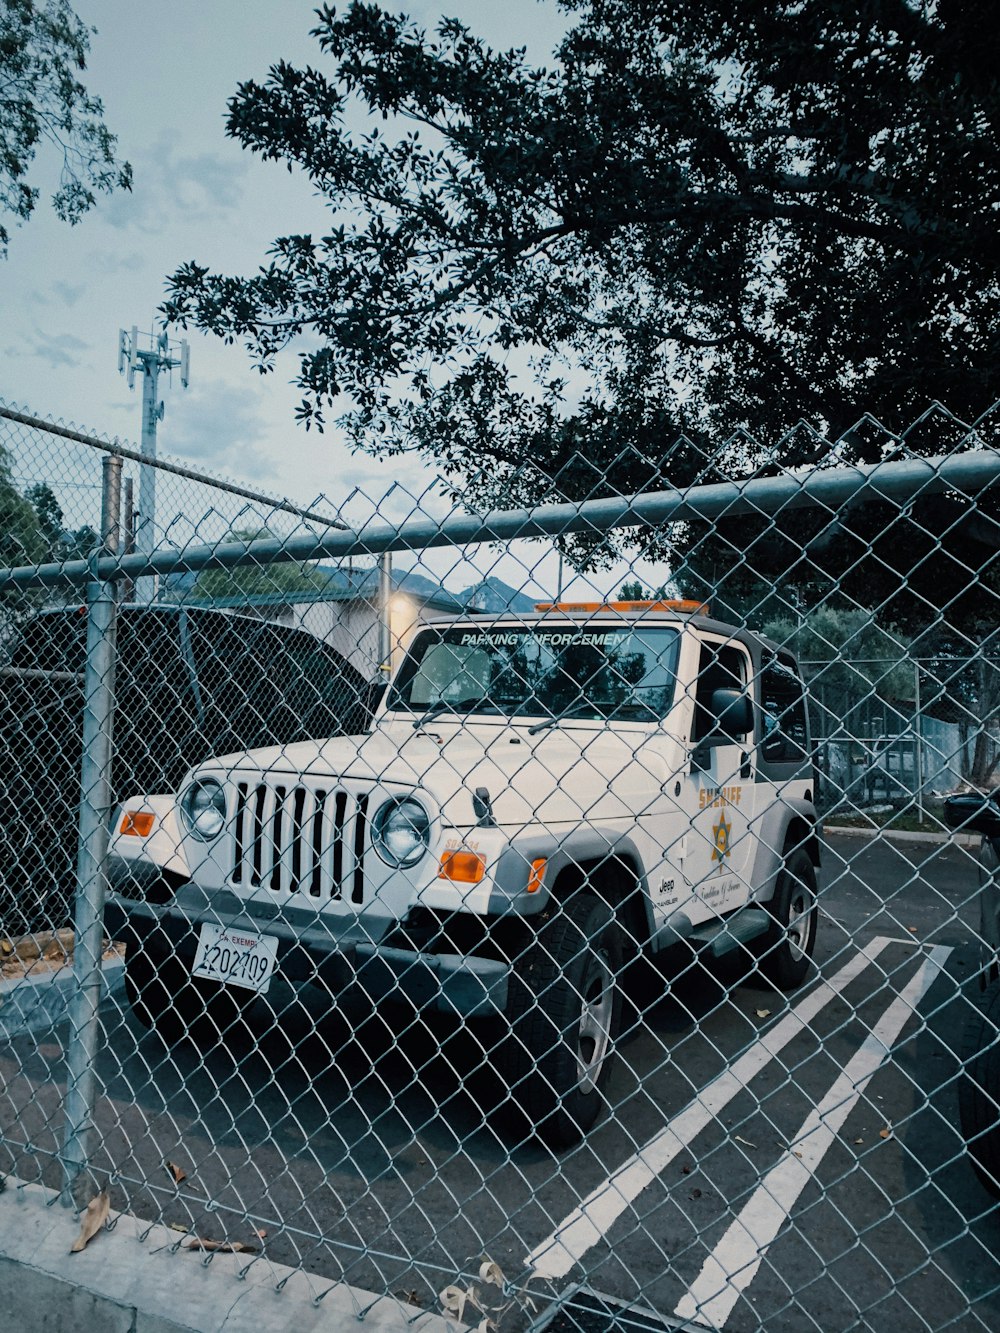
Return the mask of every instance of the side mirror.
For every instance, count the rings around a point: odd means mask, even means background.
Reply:
[[[979,833],[986,837],[1000,839],[1000,808],[994,800],[978,793],[969,793],[948,797],[944,803],[944,819],[949,827],[956,830]]]
[[[717,720],[717,730],[725,739],[732,740],[740,739],[753,729],[753,713],[751,701],[745,693],[732,689],[716,689],[712,695],[712,711]]]
[[[714,690],[712,694],[711,712],[715,720],[713,731],[699,742],[692,754],[692,770],[707,769],[710,764],[710,751],[718,746],[736,742],[753,730],[753,708],[750,698],[739,690],[724,688]]]

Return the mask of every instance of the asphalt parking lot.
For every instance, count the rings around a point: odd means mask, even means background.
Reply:
[[[377,1291],[403,1292],[430,1308],[437,1291],[490,1256],[512,1280],[534,1272],[530,1289],[546,1297],[585,1284],[689,1325],[734,1330],[1000,1328],[1000,1214],[967,1165],[957,1130],[957,1043],[967,1001],[961,990],[976,969],[974,878],[972,854],[952,845],[873,843],[838,836],[829,840],[815,981],[788,998],[723,966],[693,969],[670,984],[623,1047],[609,1096],[613,1109],[581,1147],[559,1156],[513,1130],[516,1116],[482,1111],[502,1098],[488,1064],[489,1034],[351,1010],[330,1013],[316,995],[275,1022],[261,1011],[251,1028],[204,1055],[188,1045],[169,1050],[114,1001],[105,1002],[97,1169],[111,1177],[113,1205],[205,1235],[252,1243],[269,1257]],[[36,1149],[0,1148],[0,1168],[58,1185],[58,1167],[37,1149],[56,1149],[61,1128],[64,1029],[17,1037],[0,1051],[0,1118],[7,1141]],[[178,1188],[165,1161],[186,1173]]]

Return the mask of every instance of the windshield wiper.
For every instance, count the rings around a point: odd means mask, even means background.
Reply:
[[[578,699],[542,722],[535,724],[528,729],[528,734],[533,735],[556,724],[560,721],[578,712],[582,709],[589,709],[593,706],[585,700]]]
[[[445,699],[439,698],[417,719],[413,721],[412,726],[414,730],[418,730],[449,706]]]

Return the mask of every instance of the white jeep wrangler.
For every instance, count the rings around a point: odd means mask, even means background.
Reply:
[[[566,1144],[588,1130],[600,1112],[630,977],[633,1007],[655,1003],[649,980],[664,974],[641,963],[671,950],[746,950],[778,987],[794,987],[807,976],[816,931],[819,848],[803,685],[791,655],[750,633],[713,621],[701,605],[679,602],[543,605],[535,616],[470,617],[433,622],[418,631],[367,733],[209,759],[189,774],[177,795],[138,796],[121,807],[113,831],[107,928],[127,942],[127,990],[136,1014],[146,1025],[190,1033],[208,1015],[219,1030],[278,975],[339,990],[356,985],[376,1004],[398,1003],[474,1018],[504,1018],[499,1057],[514,1100],[549,1139]]]

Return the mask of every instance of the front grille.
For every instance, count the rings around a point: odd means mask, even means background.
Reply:
[[[280,895],[303,893],[319,901],[340,900],[359,905],[364,903],[364,864],[368,795],[356,796],[338,786],[270,785],[262,783],[238,783],[234,820],[234,852],[233,883],[256,889],[262,888]]]

